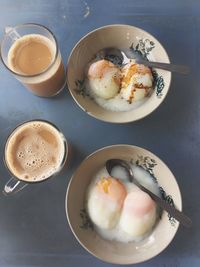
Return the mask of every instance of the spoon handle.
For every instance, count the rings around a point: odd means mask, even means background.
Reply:
[[[141,59],[137,59],[136,61],[138,64],[142,64],[149,67],[157,68],[165,70],[172,72],[174,72],[185,75],[189,74],[190,70],[188,66],[182,65],[176,65],[168,63],[153,62]]]
[[[150,195],[151,198],[161,207],[165,210],[173,217],[177,220],[183,225],[186,227],[191,227],[192,223],[191,219],[188,217],[182,212],[178,210],[172,206],[156,195],[146,188],[144,187],[139,183],[138,183],[136,179],[135,178],[133,182],[143,191]]]

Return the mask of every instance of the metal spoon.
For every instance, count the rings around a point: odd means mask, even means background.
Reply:
[[[123,49],[122,52],[119,48],[106,48],[101,51],[100,50],[100,55],[102,55],[102,57],[111,61],[114,63],[116,63],[112,61],[116,61],[121,63],[121,65],[127,64],[130,60],[131,59],[135,59],[136,63],[145,65],[145,66],[162,69],[172,72],[176,72],[177,73],[186,75],[189,74],[190,70],[188,66],[182,65],[176,65],[169,63],[165,63],[155,62],[149,61],[143,58],[141,54],[133,49],[129,48],[130,49]]]
[[[123,160],[119,159],[111,159],[106,162],[106,168],[109,174],[112,176],[112,169],[117,166],[119,166],[123,167],[128,175],[130,182],[132,182],[137,186],[143,191],[147,193],[161,208],[165,210],[173,217],[180,222],[183,226],[187,227],[191,227],[192,223],[191,219],[185,215],[183,213],[167,203],[159,197],[143,186],[136,180],[133,174],[133,172],[131,168],[127,162]]]

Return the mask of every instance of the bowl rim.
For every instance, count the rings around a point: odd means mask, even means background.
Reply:
[[[171,63],[167,52],[163,45],[160,42],[155,36],[148,32],[136,26],[127,24],[109,24],[94,29],[90,31],[81,37],[76,43],[72,49],[69,55],[67,62],[66,74],[66,79],[67,87],[72,97],[77,105],[85,112],[92,117],[98,120],[109,123],[118,124],[123,124],[128,123],[135,122],[144,118],[148,116],[156,110],[163,102],[166,97],[171,86],[172,77],[172,73],[170,71],[169,74],[169,83],[165,92],[159,102],[157,106],[153,106],[152,110],[148,113],[135,119],[130,119],[119,121],[114,121],[104,118],[99,118],[96,114],[89,111],[84,108],[79,102],[73,93],[73,89],[69,87],[69,81],[68,70],[70,61],[74,52],[81,42],[90,35],[100,30],[106,29],[108,28],[119,27],[123,28],[127,27],[131,27],[142,32],[143,33],[148,35],[154,38],[162,48],[166,55],[167,63]],[[127,112],[131,112],[129,111],[124,111]]]
[[[158,158],[161,163],[169,170],[177,185],[178,193],[180,197],[180,211],[182,211],[183,207],[182,201],[182,197],[179,185],[177,181],[177,180],[172,172],[162,159],[149,150],[145,148],[133,145],[125,144],[115,144],[106,146],[103,147],[98,149],[91,153],[83,159],[72,175],[68,184],[66,193],[65,202],[65,211],[68,223],[73,234],[80,245],[88,252],[96,258],[106,263],[116,264],[121,265],[131,265],[145,262],[157,256],[161,253],[170,245],[176,234],[179,228],[180,224],[177,220],[177,226],[169,242],[165,244],[165,246],[155,254],[147,259],[135,261],[134,263],[130,262],[120,263],[114,260],[105,260],[86,247],[86,245],[82,242],[80,240],[74,230],[71,222],[69,217],[68,208],[69,200],[68,202],[68,197],[70,189],[73,179],[76,175],[79,169],[83,165],[84,165],[87,160],[92,157],[96,154],[102,151],[107,149],[111,149],[114,147],[126,147],[145,150],[146,152],[151,154],[157,158]]]

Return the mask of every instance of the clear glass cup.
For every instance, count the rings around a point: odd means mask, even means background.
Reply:
[[[8,70],[27,88],[34,94],[38,96],[45,97],[50,97],[56,95],[65,87],[66,79],[66,74],[64,66],[62,61],[61,54],[59,50],[57,41],[53,33],[47,28],[41,25],[37,24],[31,24],[27,23],[29,24],[24,24],[13,27],[5,27],[5,34],[1,43],[1,58],[3,63]],[[48,66],[40,72],[32,75],[28,75],[20,72],[14,68],[9,63],[9,52],[11,48],[13,48],[15,44],[23,39],[35,35],[39,36],[47,41],[51,46],[51,60]],[[20,47],[19,50],[20,53]]]
[[[67,165],[69,161],[70,147],[66,139],[62,133],[55,125],[48,121],[39,119],[31,120],[18,125],[11,133],[8,137],[5,144],[4,151],[4,162],[11,176],[11,177],[5,185],[3,191],[4,195],[9,195],[20,191],[29,184],[33,184],[45,181],[54,176],[59,174],[62,171],[63,167]],[[36,125],[36,130],[40,133],[42,132],[41,128],[37,128],[37,125],[41,125],[49,127],[50,131],[55,134],[55,138],[59,139],[59,144],[62,145],[62,157],[60,157],[59,163],[52,172],[52,168],[51,162],[45,170],[46,174],[43,178],[35,179],[33,178],[34,176],[31,177],[31,171],[28,179],[25,179],[24,176],[17,174],[14,164],[18,164],[15,157],[17,155],[21,157],[19,154],[13,153],[14,154],[13,158],[10,156],[13,150],[9,148],[9,143],[11,148],[15,146],[15,142],[18,146],[18,142],[21,142],[20,136],[21,130],[28,129],[28,132],[24,135],[23,133],[23,137],[27,138],[30,128],[29,130],[30,124],[32,130],[32,125]],[[27,142],[27,149],[30,149],[29,154],[37,152],[36,150],[31,152],[30,148],[31,149],[38,145],[38,149],[44,154],[43,147],[39,147],[41,140],[38,139],[34,142]],[[44,155],[40,153],[41,157],[45,158],[44,165],[46,162],[50,158],[50,154]],[[43,136],[42,140],[49,140],[48,137]],[[32,162],[32,154],[29,162]],[[24,164],[26,164],[27,156],[26,157]],[[18,165],[18,167],[22,168],[22,165]],[[49,168],[51,168],[51,170],[49,173]],[[43,132],[44,134],[44,127]]]

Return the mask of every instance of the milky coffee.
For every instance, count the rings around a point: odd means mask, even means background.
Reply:
[[[16,40],[13,44],[9,50],[8,55],[8,65],[12,71],[24,76],[17,77],[23,84],[35,94],[41,96],[46,96],[46,97],[54,95],[60,91],[63,87],[65,83],[65,72],[60,53],[56,54],[56,44],[45,36],[38,34],[28,34]]]
[[[65,145],[63,135],[55,128],[50,124],[46,122],[42,121],[32,121],[23,124],[15,129],[8,139],[5,149],[5,160],[7,165],[9,169],[13,175],[21,180],[32,182],[40,181],[46,179],[56,172],[60,170],[65,156]]]

